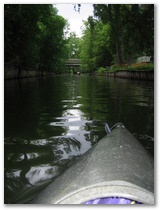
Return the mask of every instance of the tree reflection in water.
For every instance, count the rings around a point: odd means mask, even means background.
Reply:
[[[90,148],[92,144],[90,140],[94,141],[94,139],[91,135],[90,127],[92,123],[82,118],[82,113],[77,109],[68,109],[63,112],[62,117],[57,117],[54,122],[50,122],[49,126],[57,127],[58,126],[62,127],[64,131],[62,136],[53,136],[47,139],[26,140],[19,138],[6,138],[5,141],[5,203],[10,203],[25,202],[36,195],[40,190],[42,185],[42,188],[57,176],[63,172],[72,162],[76,157],[78,157],[85,152]]]
[[[53,178],[54,177],[59,174],[59,170],[58,172],[59,167],[57,166],[43,165],[41,166],[33,167],[27,172],[25,176],[30,184],[34,185],[42,182]]]

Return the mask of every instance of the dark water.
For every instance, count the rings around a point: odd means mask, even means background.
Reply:
[[[153,155],[154,151],[154,83],[152,82],[100,77],[74,76],[59,76],[47,78],[36,78],[16,80],[5,81],[4,94],[4,107],[5,111],[4,118],[4,126],[5,144],[4,148],[5,174],[5,203],[25,202],[30,199],[46,185],[57,176],[63,172],[74,160],[85,152],[90,148],[105,135],[104,122],[108,122],[111,127],[118,122],[122,122],[130,132],[134,134],[149,152]]]

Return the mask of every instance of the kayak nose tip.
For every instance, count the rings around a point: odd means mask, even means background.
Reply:
[[[119,123],[116,123],[111,129],[108,123],[104,123],[105,130],[107,134],[108,135],[111,131],[112,130],[115,128],[119,128],[120,127],[125,128],[125,127],[122,122],[117,122]]]
[[[108,123],[105,123],[104,127],[105,125],[105,130],[107,134],[108,135],[111,131],[110,127],[109,127]]]

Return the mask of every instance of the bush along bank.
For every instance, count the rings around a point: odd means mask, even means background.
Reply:
[[[121,65],[115,65],[111,66],[110,70],[108,71],[110,72],[121,71],[119,70],[134,71],[140,70],[145,71],[143,70],[148,71],[153,71],[154,69],[154,64],[152,63],[137,63],[133,64],[129,66],[126,64],[119,66]]]
[[[96,73],[96,75],[105,75],[113,77],[125,78],[130,79],[134,79],[147,80],[154,81],[154,64],[152,63],[137,63],[139,64],[134,64],[130,66],[129,66],[126,64],[120,66],[118,65],[114,65],[105,69],[103,68],[99,68]]]

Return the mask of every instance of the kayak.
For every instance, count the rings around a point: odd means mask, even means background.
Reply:
[[[63,174],[58,177],[39,193],[35,199],[30,202],[32,204],[154,204],[154,164],[152,158],[140,143],[125,127],[122,123],[118,123],[111,129],[106,126],[108,134],[104,137],[89,150],[76,162],[66,170]]]

